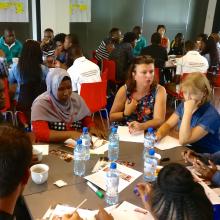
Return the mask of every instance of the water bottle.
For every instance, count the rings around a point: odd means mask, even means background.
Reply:
[[[83,140],[79,139],[77,140],[77,144],[74,149],[74,174],[78,176],[83,176],[85,173],[85,149],[83,145],[82,146],[82,141]]]
[[[117,169],[117,164],[114,162],[113,161],[110,165],[110,169],[107,173],[106,176],[106,194],[105,199],[107,204],[112,205],[117,204],[118,202],[119,195],[118,191],[119,179],[119,174],[116,169]]]
[[[110,161],[116,161],[118,159],[119,155],[119,137],[117,133],[117,129],[114,127],[113,126],[110,134],[109,137],[108,155],[108,157]]]
[[[154,148],[155,142],[155,137],[153,128],[149,127],[151,128],[148,128],[147,132],[144,139],[144,146],[143,155],[143,159],[145,158],[145,154],[147,153],[149,149]]]
[[[156,170],[158,162],[158,158],[156,157],[155,156],[155,151],[152,147],[151,149],[149,149],[145,156],[144,163],[144,180],[148,182],[152,182],[156,180]]]
[[[83,131],[81,136],[80,137],[81,141],[82,139],[82,144],[85,148],[85,160],[89,160],[90,158],[90,150],[91,142],[91,138],[88,132],[88,128],[87,127],[83,127]]]

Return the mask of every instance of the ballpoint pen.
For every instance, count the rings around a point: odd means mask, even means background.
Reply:
[[[104,194],[100,191],[99,191],[97,187],[96,187],[91,183],[88,181],[87,180],[87,185],[95,192],[98,197],[102,199],[104,196]]]

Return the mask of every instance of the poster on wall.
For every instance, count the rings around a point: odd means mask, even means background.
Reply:
[[[91,0],[70,0],[69,10],[70,12],[70,22],[91,22]]]
[[[27,22],[29,21],[28,10],[28,0],[0,0],[0,22]]]

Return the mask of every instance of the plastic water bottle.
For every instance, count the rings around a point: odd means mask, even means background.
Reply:
[[[145,156],[144,163],[144,180],[148,182],[152,182],[155,181],[157,176],[156,175],[156,170],[158,162],[158,158],[156,157],[155,156],[155,151],[152,147],[151,149],[149,149]]]
[[[77,144],[74,149],[74,174],[78,176],[83,176],[85,173],[85,149],[83,145],[82,146],[82,141],[83,140],[79,139],[77,140]]]
[[[119,137],[117,133],[117,129],[114,127],[113,126],[110,134],[109,137],[108,155],[108,157],[110,161],[116,161],[118,159],[119,155]]]
[[[155,142],[155,137],[153,128],[149,127],[151,128],[148,128],[147,132],[144,139],[144,146],[143,155],[143,159],[145,158],[145,154],[147,153],[149,149],[154,148]]]
[[[106,177],[106,194],[105,199],[107,204],[112,205],[117,204],[118,202],[119,195],[118,191],[119,179],[119,174],[117,170],[117,164],[114,162],[113,161],[110,165],[110,170],[107,172]]]
[[[82,144],[85,148],[85,160],[89,160],[90,158],[90,150],[91,142],[91,138],[88,132],[88,128],[87,127],[83,127],[83,131],[81,136],[80,137],[81,141],[82,139]]]

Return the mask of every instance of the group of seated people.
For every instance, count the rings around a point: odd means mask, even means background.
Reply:
[[[122,58],[122,54],[129,52],[130,56],[125,68],[118,66],[126,75],[121,75],[122,85],[117,92],[110,113],[110,121],[115,125],[127,125],[130,133],[145,131],[152,126],[156,131],[156,140],[159,141],[177,127],[180,144],[188,146],[192,151],[183,152],[184,159],[192,164],[206,178],[212,181],[216,185],[220,186],[220,175],[216,168],[215,164],[220,163],[220,115],[211,103],[211,87],[205,73],[210,66],[212,55],[209,56],[210,60],[203,67],[204,71],[200,71],[195,68],[185,79],[181,81],[180,88],[183,94],[183,99],[172,115],[165,122],[167,97],[165,88],[159,84],[155,77],[155,66],[158,61],[152,54],[148,54],[145,41],[141,36],[142,30],[137,26],[132,31],[125,34],[123,40],[119,29],[115,28],[110,31],[110,37],[102,41],[95,55],[98,60],[102,60],[101,55],[105,55],[104,59],[108,59],[118,57]],[[17,102],[18,109],[22,109],[22,101],[18,98],[25,83],[35,87],[36,82],[43,86],[41,90],[36,93],[29,111],[32,128],[36,142],[62,142],[69,138],[77,139],[80,135],[82,126],[88,127],[90,134],[105,138],[106,132],[97,128],[92,120],[90,111],[85,102],[80,95],[80,85],[87,76],[92,76],[95,81],[101,81],[99,66],[93,63],[84,57],[78,42],[69,35],[60,34],[54,38],[56,48],[52,42],[53,34],[52,29],[46,29],[44,38],[41,44],[33,40],[27,40],[21,48],[19,61],[11,66],[8,78],[10,85],[10,91],[15,94],[14,98]],[[211,219],[213,215],[212,207],[200,185],[194,182],[192,176],[188,170],[181,165],[171,164],[162,169],[155,184],[141,184],[137,186],[145,207],[150,210],[156,219],[177,219],[178,215],[182,219]],[[16,201],[28,180],[32,149],[30,141],[24,133],[8,126],[0,127],[1,154],[0,161],[2,165],[7,162],[8,166],[0,171],[0,214],[12,215]],[[170,46],[175,45],[175,51],[179,51],[178,35],[170,45],[169,40],[165,35],[165,25],[157,28],[157,32],[152,35],[152,41],[156,40],[158,45],[152,48],[162,47],[162,51],[166,56]],[[4,83],[0,77],[0,108],[3,109],[5,105]],[[187,63],[185,56],[198,56],[199,51],[194,51],[194,44],[188,42],[189,47],[193,52],[182,57],[179,66]],[[96,219],[114,219],[101,208]],[[75,212],[73,216],[64,216],[63,219],[81,219]],[[11,201],[9,206],[1,208],[1,204],[4,204],[4,199]],[[14,182],[6,188],[5,179]],[[18,163],[23,164],[20,171],[16,173]],[[17,176],[13,181],[9,179],[15,172]],[[8,34],[7,30],[2,40],[6,41]],[[139,47],[134,50],[136,41],[139,42]],[[48,58],[44,64],[42,54]],[[17,153],[9,153],[9,148]],[[55,55],[57,62],[53,61]],[[87,78],[84,82],[90,82]],[[1,116],[0,121],[4,121]]]

